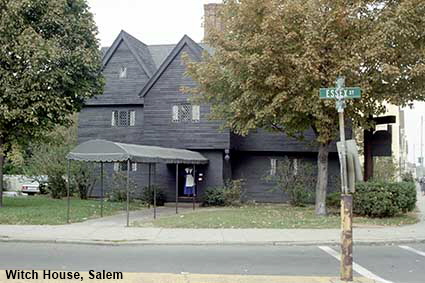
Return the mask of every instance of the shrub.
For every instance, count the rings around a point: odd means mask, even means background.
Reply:
[[[94,165],[89,163],[74,162],[71,175],[74,180],[74,184],[77,192],[81,200],[82,199],[88,199],[96,183],[97,177],[94,170]]]
[[[51,197],[55,199],[59,199],[67,195],[67,191],[66,182],[62,175],[62,172],[58,171],[59,172],[52,172],[48,177],[48,179],[47,190]]]
[[[316,177],[314,168],[312,164],[299,160],[291,160],[286,157],[282,160],[279,160],[278,166],[275,175],[265,177],[266,181],[272,182],[276,184],[274,190],[281,190],[287,195],[290,204],[294,206],[305,206],[305,205],[313,202],[314,194],[314,188],[316,181]]]
[[[402,174],[401,177],[403,182],[412,182],[414,183],[415,181],[412,173],[410,172],[406,172]]]
[[[333,192],[328,194],[326,200],[326,205],[330,207],[339,208],[340,208],[341,204],[341,194],[338,190],[337,192]]]
[[[115,172],[112,176],[112,180],[111,185],[112,185],[110,194],[108,192],[108,197],[111,201],[115,201],[119,202],[126,201],[127,189],[127,178],[126,173],[122,172]],[[130,200],[132,199],[131,195],[135,193],[137,189],[137,185],[130,177],[129,188]]]
[[[391,217],[403,212],[411,211],[415,208],[416,200],[416,193],[415,184],[410,182],[401,182],[397,183],[393,182],[366,182],[356,184],[356,191],[353,198],[353,209],[355,214],[373,217]]]
[[[143,188],[142,197],[142,201],[148,204],[153,205],[154,203],[154,188],[156,188],[156,205],[159,206],[163,206],[165,202],[166,198],[163,189],[160,187],[152,184],[150,188],[147,186]]]
[[[203,203],[204,206],[236,206],[242,204],[242,198],[244,191],[243,186],[244,182],[241,178],[236,180],[227,180],[224,187],[214,187],[206,189],[204,196]]]

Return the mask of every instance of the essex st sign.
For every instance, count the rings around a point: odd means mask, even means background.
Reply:
[[[358,87],[347,87],[343,88],[320,88],[320,98],[323,99],[346,99],[361,98],[361,89]]]

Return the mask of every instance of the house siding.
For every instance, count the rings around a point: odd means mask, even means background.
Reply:
[[[129,105],[123,106],[85,106],[79,114],[78,131],[78,142],[81,143],[93,139],[103,139],[116,142],[139,144],[143,144],[143,126],[144,122],[143,107],[138,105]],[[136,111],[136,117],[135,126],[127,127],[111,127],[112,111],[121,111],[119,110],[125,111],[132,110]]]
[[[308,162],[314,165],[317,161],[317,156],[314,154],[308,154],[284,152],[234,152],[232,155],[232,159],[233,179],[243,179],[245,184],[244,187],[245,190],[244,195],[245,200],[260,202],[268,202],[273,203],[286,202],[288,199],[287,195],[280,190],[276,188],[276,183],[266,180],[271,168],[271,159],[276,159],[280,160],[285,157],[296,158],[304,162]],[[333,191],[337,190],[339,171],[339,163],[336,154],[330,154],[329,161],[329,180],[328,191]]]
[[[132,103],[140,99],[137,92],[145,85],[149,78],[145,71],[141,67],[134,56],[131,52],[126,42],[121,41],[111,58],[104,67],[103,72],[102,72],[105,78],[106,83],[103,95],[91,99],[86,102],[88,105],[99,104],[119,104]],[[127,67],[127,78],[119,78],[119,74],[122,66]]]
[[[221,122],[208,119],[210,108],[206,105],[201,105],[201,118],[199,122],[179,122],[177,123],[172,121],[172,106],[184,103],[188,103],[190,95],[182,93],[180,90],[182,86],[192,87],[196,86],[193,80],[184,75],[186,69],[181,58],[182,53],[188,53],[190,56],[191,51],[186,45],[182,50],[175,58],[144,98],[145,103],[144,107],[145,115],[144,140],[145,144],[179,148],[194,149],[221,149],[228,148],[230,143],[230,136],[229,131],[219,131]]]

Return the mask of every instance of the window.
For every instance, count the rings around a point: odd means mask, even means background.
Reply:
[[[128,111],[112,111],[111,126],[116,127],[124,127],[135,126],[136,120],[135,112],[134,110],[130,110]]]
[[[185,104],[182,104],[178,105],[173,105],[172,108],[172,121],[175,122],[199,122],[200,120],[200,106],[198,105]]]
[[[123,78],[127,78],[127,68],[123,66],[122,66],[120,70],[119,77],[121,79]]]
[[[180,121],[185,122],[190,121],[191,117],[191,105],[189,104],[184,104],[180,105],[179,113],[179,117]]]
[[[272,159],[274,158],[270,159],[271,161],[271,165],[270,174],[271,176],[275,176],[277,171],[277,159]]]
[[[115,172],[122,171],[127,171],[127,162],[115,162],[114,165],[114,170]],[[131,162],[131,167],[130,171],[137,171],[137,163]]]

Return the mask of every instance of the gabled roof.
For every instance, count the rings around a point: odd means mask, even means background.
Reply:
[[[156,66],[152,58],[149,50],[147,45],[140,41],[123,30],[121,31],[110,48],[105,52],[102,63],[104,68],[105,67],[117,49],[119,45],[123,42],[126,44],[138,63],[149,78],[154,74],[156,70]]]
[[[186,45],[190,50],[192,55],[194,55],[196,60],[201,60],[204,49],[198,44],[192,40],[189,36],[185,35],[183,37],[163,62],[155,73],[149,80],[142,89],[139,94],[143,98],[146,94],[153,86],[172,62]]]

